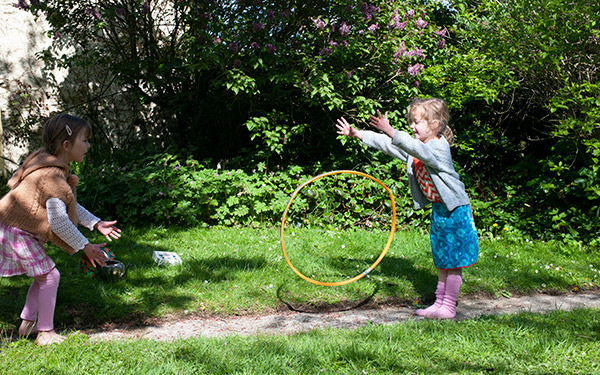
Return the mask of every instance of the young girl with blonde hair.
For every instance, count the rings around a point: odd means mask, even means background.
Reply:
[[[456,303],[462,281],[462,269],[471,266],[476,262],[479,250],[478,239],[469,199],[464,186],[453,166],[450,146],[453,141],[453,133],[449,126],[449,112],[445,101],[435,98],[413,100],[408,109],[408,122],[413,135],[394,129],[389,123],[387,111],[383,117],[378,110],[376,116],[370,116],[370,125],[382,132],[358,131],[342,117],[337,122],[338,134],[358,138],[365,144],[378,149],[395,157],[406,163],[409,183],[415,209],[421,209],[432,203],[430,236],[431,248],[434,264],[438,271],[438,279],[435,303],[427,308],[415,310],[417,315],[429,318],[446,319],[456,317]]]

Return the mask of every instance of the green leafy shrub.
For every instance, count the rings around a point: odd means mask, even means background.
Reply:
[[[455,10],[449,43],[439,64],[427,68],[422,79],[422,90],[447,98],[456,116],[454,123],[459,142],[457,161],[464,166],[464,179],[471,179],[478,205],[487,211],[478,218],[488,234],[509,233],[516,238],[534,237],[557,241],[577,242],[596,249],[600,232],[599,166],[600,144],[600,106],[599,71],[600,24],[594,17],[600,10],[599,2],[559,0],[554,1],[530,0],[511,0],[503,1],[453,1]]]
[[[280,223],[285,208],[295,189],[312,176],[326,171],[310,173],[300,166],[281,167],[270,171],[263,162],[250,169],[226,169],[220,165],[210,168],[189,157],[185,159],[167,152],[94,167],[88,166],[79,170],[82,175],[78,195],[80,202],[98,215],[107,218],[114,218],[124,223],[136,225],[244,225],[257,226],[262,224],[276,225]],[[391,221],[391,209],[388,196],[378,200],[373,197],[381,194],[385,189],[374,183],[366,184],[364,177],[351,177],[343,179],[323,178],[324,183],[311,185],[304,191],[315,191],[312,198],[307,195],[295,199],[290,216],[301,219],[305,224],[350,227],[388,228]],[[397,160],[365,166],[364,172],[372,175],[390,188],[395,196],[398,209],[397,217],[399,225],[422,226],[428,217],[424,214],[414,214],[405,176],[399,181]],[[316,206],[328,203],[328,210],[315,210]]]
[[[49,0],[45,1],[22,1],[17,5],[49,21],[52,44],[42,55],[48,67],[63,67],[68,75],[56,92],[62,107],[72,108],[93,123],[103,147],[116,148],[138,141],[188,149],[198,158],[229,158],[250,150],[262,152],[265,160],[276,157],[297,164],[319,160],[338,146],[331,128],[332,112],[363,120],[382,105],[391,111],[402,111],[410,98],[418,94],[419,78],[424,68],[434,63],[444,41],[444,30],[430,15],[437,6],[417,1],[387,1],[349,2],[345,0],[322,0],[307,2],[287,2],[242,0],[225,2],[211,1]]]

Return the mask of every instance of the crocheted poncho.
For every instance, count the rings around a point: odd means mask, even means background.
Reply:
[[[0,221],[7,225],[19,228],[31,233],[43,242],[50,241],[70,254],[74,254],[76,250],[63,241],[52,231],[48,222],[46,203],[49,198],[58,198],[65,203],[69,218],[77,227],[78,221],[77,206],[75,188],[78,179],[70,173],[70,168],[68,164],[47,152],[43,149],[39,149],[27,157],[23,164],[8,181],[8,186],[12,189],[0,201]]]

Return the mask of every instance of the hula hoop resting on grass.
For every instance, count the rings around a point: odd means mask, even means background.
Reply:
[[[338,170],[324,173],[316,176],[302,183],[293,193],[285,209],[282,217],[280,235],[281,245],[284,257],[290,268],[299,276],[303,279],[316,285],[329,286],[338,286],[348,284],[358,280],[369,273],[379,264],[386,254],[391,244],[395,230],[396,224],[396,208],[393,194],[389,188],[377,179],[367,174],[361,172],[349,170]],[[337,282],[325,282],[312,279],[304,275],[294,267],[289,258],[286,251],[284,237],[285,224],[288,212],[297,194],[306,186],[311,183],[324,177],[339,174],[352,174],[361,176],[372,180],[382,186],[389,195],[391,201],[392,213],[392,220],[390,232],[385,247],[375,262],[363,272],[351,278]]]

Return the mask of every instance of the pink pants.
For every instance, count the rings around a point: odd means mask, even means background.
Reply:
[[[60,273],[55,267],[50,272],[35,277],[29,289],[25,305],[20,316],[23,320],[34,321],[37,319],[37,327],[38,331],[52,331],[54,328],[53,323],[57,292],[60,279]]]

